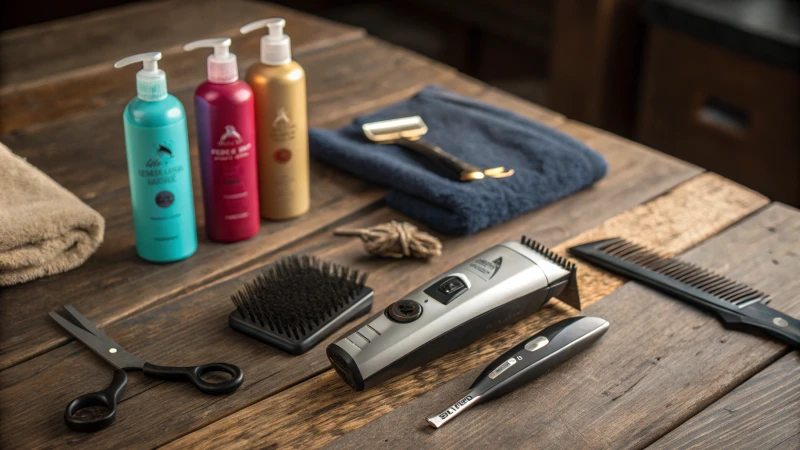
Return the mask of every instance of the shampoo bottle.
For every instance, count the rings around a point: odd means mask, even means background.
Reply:
[[[256,123],[260,210],[262,217],[275,220],[294,218],[308,212],[310,202],[308,139],[305,73],[301,66],[291,59],[290,38],[283,33],[284,19],[265,19],[241,27],[241,33],[247,33],[265,26],[269,28],[269,34],[261,38],[261,62],[250,67],[246,78],[254,93]]]
[[[183,49],[188,51],[209,46],[215,50],[207,59],[208,80],[197,88],[194,101],[197,126],[199,155],[201,166],[206,230],[209,238],[216,241],[231,242],[247,239],[258,233],[260,225],[256,155],[256,141],[253,91],[246,82],[239,80],[236,56],[228,51],[232,41],[228,38],[199,40],[188,44]]]
[[[159,69],[157,63],[161,58],[161,52],[150,52],[127,57],[114,64],[118,68],[142,61],[144,67],[136,74],[137,96],[126,106],[123,117],[137,253],[143,259],[154,262],[170,262],[184,259],[192,255],[197,249],[197,241],[187,129],[184,108],[178,99],[167,93],[166,77],[164,71]]]

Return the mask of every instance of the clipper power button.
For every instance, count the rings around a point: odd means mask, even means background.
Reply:
[[[422,306],[417,302],[413,300],[401,300],[394,303],[387,308],[387,316],[394,321],[401,323],[407,323],[412,322],[420,317],[422,313]]]

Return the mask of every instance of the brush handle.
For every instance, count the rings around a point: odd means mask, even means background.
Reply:
[[[469,181],[483,179],[485,176],[482,170],[475,166],[465,162],[448,153],[441,148],[437,146],[421,140],[412,140],[401,138],[396,143],[421,155],[439,164],[458,175],[460,181]]]
[[[730,313],[726,311],[720,313],[720,315],[726,323],[736,326],[742,324],[747,325],[761,329],[772,336],[785,342],[790,345],[795,349],[800,348],[800,321],[773,309],[761,303],[755,303],[740,310],[740,314]]]

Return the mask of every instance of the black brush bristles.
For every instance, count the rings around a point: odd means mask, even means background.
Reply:
[[[232,328],[287,352],[295,354],[304,353],[344,324],[354,318],[368,313],[372,305],[373,291],[365,285],[368,274],[337,264],[324,261],[308,255],[288,256],[270,265],[255,279],[243,286],[230,297],[237,309],[229,315],[229,323]]]

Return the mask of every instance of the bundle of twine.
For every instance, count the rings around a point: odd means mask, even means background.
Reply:
[[[420,230],[410,223],[392,221],[372,227],[359,229],[338,229],[334,231],[334,235],[345,236],[357,236],[361,238],[368,253],[376,256],[398,258],[412,257],[422,259],[428,259],[441,255],[442,245],[437,238]]]

